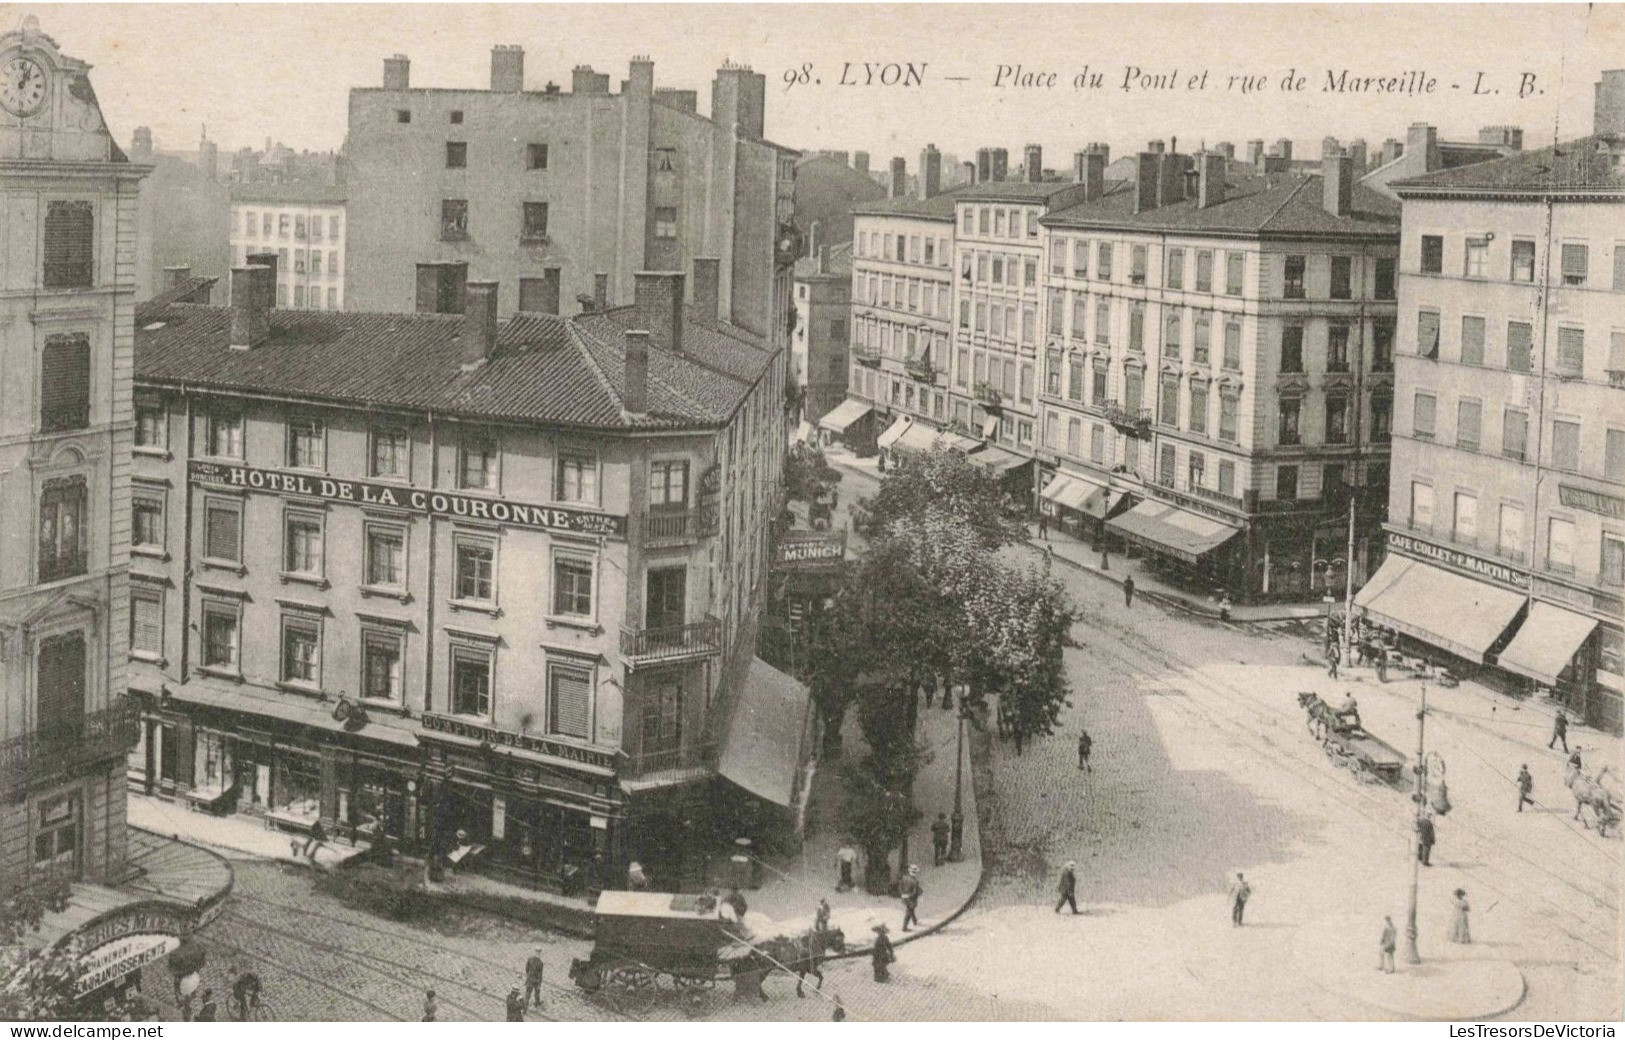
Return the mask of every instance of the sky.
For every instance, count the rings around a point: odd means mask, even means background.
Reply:
[[[412,58],[412,86],[486,87],[492,44],[520,44],[526,51],[526,88],[569,82],[571,67],[588,63],[618,84],[636,53],[654,58],[657,85],[697,90],[705,112],[714,71],[726,60],[749,65],[768,77],[766,136],[794,148],[868,150],[874,167],[903,154],[911,171],[926,142],[966,159],[980,146],[1005,146],[1015,166],[1026,143],[1044,145],[1046,165],[1065,168],[1070,154],[1092,140],[1111,143],[1114,155],[1144,148],[1146,140],[1175,138],[1184,152],[1207,141],[1294,138],[1298,157],[1318,157],[1321,137],[1364,138],[1375,148],[1413,122],[1431,122],[1445,140],[1470,139],[1482,125],[1523,126],[1526,148],[1591,132],[1592,87],[1601,69],[1625,66],[1625,5],[961,5],[937,4],[543,5],[191,5],[0,5],[0,26],[10,28],[31,12],[68,54],[88,61],[105,116],[120,142],[138,125],[150,126],[159,150],[192,150],[203,126],[225,151],[274,139],[298,149],[335,149],[344,142],[349,88],[380,85],[382,59],[398,51]],[[1385,79],[1399,91],[1350,93],[1327,90],[1328,73]],[[918,69],[918,83],[864,84],[866,62],[880,81],[886,65]],[[1075,76],[1099,75],[1098,88],[1076,89]],[[1301,87],[1283,91],[1283,78],[1295,69]],[[1432,93],[1408,93],[1409,85],[1430,79]],[[1123,89],[1131,66],[1145,77]]]

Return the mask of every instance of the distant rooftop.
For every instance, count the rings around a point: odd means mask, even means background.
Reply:
[[[957,202],[965,196],[972,186],[962,186],[942,192],[928,199],[920,199],[916,194],[865,202],[853,207],[853,215],[903,216],[933,219],[949,222],[953,221]]]
[[[1351,213],[1343,218],[1329,213],[1324,206],[1322,178],[1318,175],[1286,174],[1225,177],[1225,200],[1201,209],[1195,197],[1134,213],[1134,185],[1128,181],[1109,181],[1101,198],[1046,215],[1039,221],[1048,227],[1137,229],[1212,234],[1287,236],[1346,235],[1394,237],[1398,236],[1400,207],[1396,201],[1360,184],[1353,185]]]
[[[232,184],[231,196],[232,202],[275,203],[343,204],[348,193],[343,185],[329,185],[312,182],[263,183]]]
[[[1471,192],[1476,193],[1537,193],[1555,191],[1575,193],[1598,190],[1613,194],[1625,190],[1625,138],[1617,135],[1594,135],[1545,148],[1517,153],[1489,161],[1439,171],[1394,182],[1391,187],[1402,196],[1411,197],[1437,193]]]
[[[802,257],[795,262],[793,278],[799,281],[818,279],[846,280],[851,274],[852,246],[851,241],[828,247],[828,261],[826,270],[821,272],[817,270],[818,262],[817,257],[813,256]]]
[[[1076,188],[1077,182],[1062,180],[1049,180],[1036,182],[1015,180],[988,181],[964,187],[959,196],[961,200],[988,201],[1017,201],[1038,202],[1047,201],[1057,194]]]

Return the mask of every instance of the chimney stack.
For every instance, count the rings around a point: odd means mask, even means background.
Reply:
[[[1386,165],[1400,158],[1404,153],[1404,143],[1395,138],[1387,138],[1381,147],[1379,165]]]
[[[992,179],[992,149],[984,147],[976,150],[976,175],[973,182],[978,184],[985,183]]]
[[[1289,139],[1283,138],[1277,140],[1275,148],[1275,154],[1290,163],[1293,157],[1293,142]]]
[[[1343,154],[1343,148],[1337,137],[1328,135],[1322,139],[1322,158]]]
[[[1235,156],[1235,147],[1233,143],[1226,141],[1216,143],[1215,150],[1228,161],[1234,160]]]
[[[1008,177],[1008,151],[1003,148],[991,148],[991,165],[990,176],[993,181],[1005,181]]]
[[[1043,179],[1042,148],[1037,144],[1030,144],[1025,147],[1024,156],[1025,178],[1028,183],[1039,183]]]
[[[1264,155],[1262,172],[1267,175],[1286,174],[1290,169],[1290,161],[1282,156],[1273,154]]]
[[[1137,154],[1134,188],[1133,212],[1140,213],[1156,207],[1161,164],[1158,153],[1148,151]]]
[[[1149,142],[1147,150],[1153,153],[1162,154],[1167,151],[1166,142],[1161,139],[1154,139]]]
[[[657,272],[641,271],[635,273],[634,304],[635,324],[649,332],[651,343],[679,355],[683,353],[683,322],[682,305],[685,276],[680,272]]]
[[[190,278],[191,270],[190,266],[184,265],[176,265],[163,267],[163,288],[167,291],[175,288]]]
[[[960,184],[975,185],[977,178],[977,164],[973,161],[964,161],[959,164],[962,178]]]
[[[692,262],[693,270],[693,288],[694,306],[708,319],[717,321],[720,301],[720,259],[712,257],[695,257]]]
[[[264,305],[267,310],[275,308],[279,273],[279,254],[274,251],[247,254],[245,260],[248,265],[266,268],[269,273],[260,280],[261,291],[265,294]]]
[[[1205,209],[1225,201],[1225,179],[1228,161],[1223,153],[1205,153],[1200,156],[1199,163],[1197,193],[1198,208]]]
[[[1594,88],[1594,121],[1593,134],[1598,135],[1625,135],[1625,69],[1604,70]]]
[[[1265,154],[1265,142],[1261,139],[1254,139],[1247,142],[1246,160],[1249,165],[1260,168],[1262,167]]]
[[[1157,199],[1156,206],[1165,206],[1184,200],[1186,158],[1174,152],[1159,153],[1159,165]]]
[[[906,160],[901,157],[895,157],[891,160],[890,167],[889,198],[899,198],[907,195],[906,174]]]
[[[819,247],[815,256],[816,266],[816,273],[821,275],[829,273],[829,269],[830,247],[826,244]]]
[[[410,85],[410,61],[406,55],[398,53],[384,60],[383,88],[389,90],[408,90]]]
[[[251,349],[263,343],[269,334],[269,314],[265,306],[262,281],[266,273],[264,268],[254,265],[231,269],[231,310],[230,348],[244,350]]]
[[[153,141],[151,129],[141,125],[133,130],[130,158],[133,162],[142,164],[151,163],[153,156]]]
[[[609,273],[599,272],[594,275],[593,305],[595,313],[604,313],[608,310]]]
[[[1353,160],[1354,173],[1357,178],[1363,176],[1368,166],[1368,149],[1367,142],[1362,137],[1351,140],[1347,148],[1347,152]]]
[[[469,281],[466,285],[466,300],[460,340],[461,369],[468,371],[488,361],[494,352],[497,335],[498,282],[493,281]]]
[[[490,88],[492,92],[509,93],[518,93],[523,91],[524,68],[524,51],[520,45],[495,45],[491,53],[491,75]]]
[[[1084,185],[1085,196],[1084,201],[1092,202],[1102,198],[1104,193],[1105,171],[1107,163],[1107,154],[1103,148],[1099,149],[1092,147],[1080,155],[1082,160],[1082,175],[1080,179]]]
[[[1345,217],[1352,212],[1352,194],[1354,179],[1353,158],[1344,154],[1330,155],[1323,157],[1323,207],[1332,216]]]
[[[807,238],[808,256],[816,256],[821,243],[821,226],[820,222],[815,220],[811,222]]]
[[[1416,176],[1439,170],[1442,165],[1437,140],[1437,129],[1426,123],[1413,123],[1408,128],[1404,154],[1407,158],[1407,175]]]
[[[626,413],[643,414],[648,411],[647,389],[648,381],[650,332],[645,330],[626,330],[625,335],[625,381],[622,394],[622,402]]]
[[[928,144],[921,154],[919,173],[919,198],[928,200],[941,192],[941,177],[942,155],[934,144]]]
[[[591,66],[583,64],[573,67],[571,92],[575,94],[598,95],[607,95],[609,91],[609,74],[595,72]]]
[[[857,151],[853,153],[853,169],[860,174],[867,176],[870,171],[870,154],[866,151]]]
[[[1478,140],[1480,144],[1505,148],[1511,151],[1521,151],[1523,134],[1521,128],[1508,125],[1495,125],[1481,128],[1478,133]]]

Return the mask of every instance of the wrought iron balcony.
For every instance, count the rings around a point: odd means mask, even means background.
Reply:
[[[622,773],[626,777],[659,780],[659,774],[684,772],[709,768],[716,758],[716,748],[708,743],[662,750],[643,751],[627,755],[627,763]]]
[[[623,626],[621,632],[621,654],[631,668],[714,656],[720,653],[721,631],[719,621],[713,617],[701,621],[687,624],[634,629]]]
[[[1132,408],[1123,406],[1115,401],[1107,401],[1102,410],[1108,421],[1117,427],[1125,429],[1148,429],[1152,424],[1152,411],[1148,408]]]
[[[644,543],[679,543],[692,541],[707,533],[700,521],[699,512],[691,510],[652,510],[645,513],[644,534]]]
[[[983,381],[975,384],[974,391],[975,399],[986,408],[993,409],[1002,408],[1004,401],[1004,395],[999,388],[990,383]]]
[[[919,381],[932,382],[937,372],[928,359],[922,357],[905,359],[904,364],[905,373],[910,377]]]
[[[138,712],[125,695],[115,697],[110,708],[87,714],[55,727],[23,734],[0,744],[0,767],[15,799],[20,799],[29,791],[59,783],[97,763],[121,757],[136,743]]]
[[[882,356],[878,346],[854,343],[849,348],[853,359],[861,364],[873,366],[880,364]]]
[[[1198,484],[1191,483],[1187,485],[1187,490],[1191,495],[1235,508],[1240,509],[1244,508],[1244,500],[1240,495],[1229,494]]]

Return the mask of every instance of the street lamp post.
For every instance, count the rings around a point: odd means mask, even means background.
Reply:
[[[953,862],[960,862],[963,857],[962,845],[964,820],[962,794],[965,726],[966,722],[964,688],[960,686],[956,706],[956,760],[954,798],[951,820],[951,838],[948,859]]]
[[[1421,688],[1421,702],[1417,713],[1418,731],[1417,758],[1415,768],[1416,779],[1415,810],[1413,821],[1413,833],[1418,833],[1417,827],[1425,811],[1427,790],[1425,741],[1426,685]],[[1408,901],[1406,931],[1406,962],[1413,965],[1420,964],[1421,960],[1417,946],[1418,930],[1417,919],[1420,870],[1420,849],[1415,849],[1411,855],[1411,881]]]

